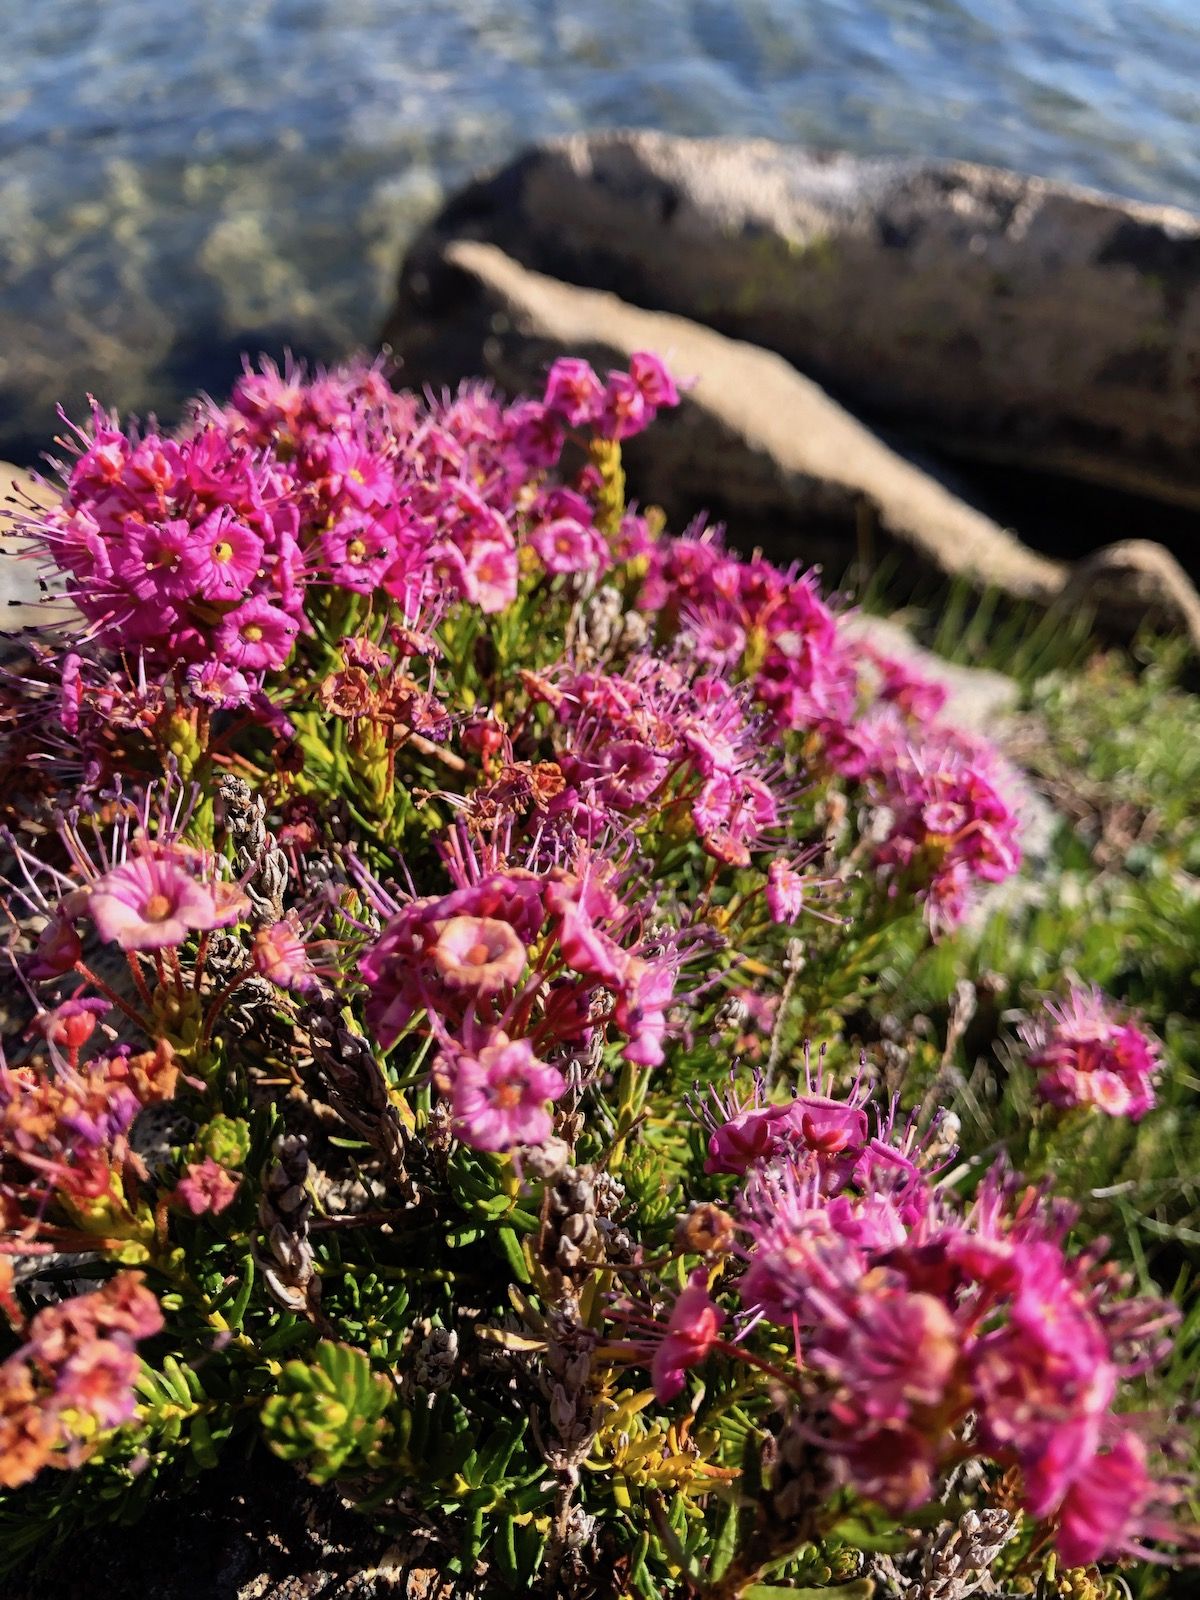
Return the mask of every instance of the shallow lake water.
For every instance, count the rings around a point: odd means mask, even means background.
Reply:
[[[208,0],[41,0],[7,6],[0,66],[0,453],[28,460],[53,432],[55,400],[78,412],[89,389],[107,402],[173,417],[187,392],[228,384],[243,349],[284,348],[332,359],[374,338],[406,240],[455,185],[543,134],[638,123],[689,134],[749,134],[868,152],[966,157],[1200,208],[1200,7],[1195,0],[598,0]]]

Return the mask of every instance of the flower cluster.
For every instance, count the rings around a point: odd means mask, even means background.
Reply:
[[[100,1290],[46,1306],[33,1317],[22,1346],[0,1365],[0,1484],[10,1487],[26,1482],[47,1465],[78,1466],[94,1446],[98,1436],[131,1420],[137,1407],[133,1387],[139,1368],[136,1343],[160,1332],[164,1321],[157,1301],[136,1273],[122,1272]]]
[[[930,1108],[949,1083],[959,1012],[938,1071],[938,1045],[878,1009],[902,950],[919,957],[1019,864],[1018,823],[1001,757],[951,724],[941,689],[868,645],[813,573],[737,555],[702,522],[672,538],[658,509],[627,503],[621,445],[681,397],[659,359],[637,352],[620,371],[557,360],[539,396],[508,399],[476,382],[442,395],[394,392],[381,365],[247,367],[228,403],[198,402],[178,433],[122,426],[98,409],[79,436],[57,507],[27,517],[81,617],[38,634],[0,685],[0,884],[16,1028],[0,1066],[0,1484],[16,1491],[0,1510],[70,1532],[76,1505],[112,1504],[122,1517],[216,1462],[226,1441],[268,1449],[346,1497],[437,1530],[489,1592],[581,1592],[593,1537],[645,1593],[716,1584],[725,1595],[860,1577],[873,1554],[842,1539],[862,1508],[895,1550],[954,1495],[1016,1527],[1005,1576],[1036,1587],[1050,1547],[1083,1564],[1172,1539],[1173,1484],[1150,1422],[1132,1414],[1129,1391],[1163,1356],[1173,1314],[1136,1296],[1062,1206],[974,1151],[949,1174],[939,1166],[963,1126],[948,1109],[923,1141],[896,1107]],[[1025,1041],[1045,1097],[1137,1118],[1150,1109],[1157,1045],[1090,991],[1074,990]],[[803,1034],[837,1021],[882,1046],[896,1105],[872,1109],[868,1062],[845,1095],[810,1065]],[[78,1466],[88,1482],[72,1499],[30,1479],[46,1466]],[[107,1287],[65,1298],[81,1263]]]
[[[585,837],[595,837],[614,821],[658,819],[669,828],[679,808],[686,808],[706,853],[730,865],[748,865],[751,849],[761,849],[780,820],[782,808],[756,719],[748,713],[747,696],[715,675],[676,662],[643,655],[630,660],[619,675],[595,670],[571,673],[547,690],[562,730],[558,761],[566,786],[548,805],[549,815],[568,815],[574,828]]]
[[[1158,1041],[1132,1021],[1122,1016],[1097,988],[1074,985],[1064,1000],[1047,1002],[1042,1018],[1026,1023],[1021,1030],[1028,1063],[1035,1073],[1038,1093],[1045,1101],[1060,1107],[1094,1107],[1111,1116],[1139,1119],[1155,1106],[1154,1080],[1158,1070],[1161,1047]]]
[[[602,856],[583,851],[571,864],[542,870],[505,866],[489,871],[487,863],[462,848],[445,854],[455,888],[446,895],[416,899],[399,907],[357,964],[369,990],[365,1015],[382,1046],[393,1045],[420,1014],[440,1049],[434,1080],[451,1101],[457,1134],[476,1148],[497,1149],[544,1142],[552,1128],[544,1106],[564,1094],[568,1082],[555,1063],[581,1059],[603,1039],[610,1022],[622,1040],[624,1058],[642,1067],[661,1064],[667,1019],[683,954],[680,939],[661,926],[650,932],[645,908],[629,900],[622,877]]]
[[[766,1319],[793,1341],[799,1371],[820,1379],[819,1427],[846,1483],[898,1516],[930,1501],[942,1474],[972,1454],[1020,1471],[1025,1507],[1038,1519],[1057,1519],[1057,1548],[1069,1565],[1091,1563],[1171,1532],[1147,1468],[1148,1443],[1138,1418],[1113,1411],[1122,1387],[1162,1359],[1173,1312],[1162,1302],[1132,1298],[1095,1251],[1071,1255],[1066,1241],[1076,1213],[995,1167],[971,1206],[960,1207],[926,1167],[910,1128],[897,1128],[889,1115],[870,1122],[856,1090],[838,1101],[812,1086],[787,1102],[720,1107],[709,1140],[708,1170],[742,1175],[736,1206],[741,1270],[732,1283],[747,1330]],[[665,1402],[680,1392],[684,1374],[718,1347],[736,1356],[739,1348],[717,1338],[724,1316],[712,1302],[703,1268],[675,1303],[653,1364],[657,1394]]]

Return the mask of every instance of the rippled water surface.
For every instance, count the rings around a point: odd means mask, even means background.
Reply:
[[[542,134],[639,123],[683,133],[752,134],[867,151],[968,157],[1200,208],[1200,0],[587,0],[71,0],[8,1],[0,75],[0,451],[28,457],[51,430],[55,398],[77,409],[87,389],[124,406],[173,413],[189,389],[227,384],[241,349],[284,346],[331,358],[373,337],[406,239],[456,183]]]

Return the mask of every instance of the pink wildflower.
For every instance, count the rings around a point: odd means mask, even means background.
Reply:
[[[256,930],[251,946],[250,959],[256,970],[277,987],[303,994],[310,993],[320,987],[320,980],[313,968],[301,936],[293,919],[285,919]]]
[[[193,532],[183,553],[181,570],[191,592],[202,599],[229,602],[246,594],[258,573],[264,554],[264,543],[253,531],[242,523],[226,508],[221,508],[205,518]]]
[[[247,906],[244,896],[218,893],[218,885],[201,881],[191,857],[161,849],[149,849],[107,872],[92,885],[87,897],[87,910],[103,939],[117,942],[124,950],[149,950],[181,945],[191,931],[209,930],[236,922]]]
[[[646,404],[655,410],[671,408],[679,404],[679,391],[662,360],[652,352],[638,351],[632,354],[629,361],[629,375],[643,397]]]
[[[502,1033],[474,1056],[462,1056],[454,1069],[453,1092],[454,1127],[459,1137],[476,1149],[505,1150],[521,1145],[539,1145],[551,1135],[552,1121],[545,1104],[564,1094],[567,1084],[559,1070],[537,1059],[527,1039],[511,1041]]]
[[[589,363],[582,359],[565,357],[554,362],[548,375],[544,399],[545,409],[560,413],[573,428],[590,423],[598,417],[605,398],[604,388]]]
[[[218,626],[214,641],[215,652],[237,668],[252,671],[283,666],[290,654],[298,629],[296,620],[265,598],[252,598],[224,617]]]
[[[470,990],[480,994],[490,994],[517,982],[525,965],[527,953],[524,945],[510,923],[493,918],[462,915],[450,918],[441,927],[432,953],[435,967],[442,979],[452,987]]]
[[[176,1185],[172,1197],[193,1216],[219,1213],[227,1208],[236,1197],[240,1184],[240,1179],[208,1156],[201,1163],[190,1163]]]
[[[1099,989],[1073,985],[1064,1001],[1047,1003],[1042,1020],[1024,1025],[1022,1034],[1041,1097],[1059,1107],[1092,1106],[1110,1115],[1138,1120],[1155,1105],[1153,1080],[1159,1065],[1161,1046],[1155,1038],[1120,1015]]]
[[[665,1335],[654,1351],[651,1368],[656,1398],[660,1404],[669,1404],[683,1389],[685,1371],[702,1363],[720,1338],[720,1330],[726,1320],[725,1314],[716,1306],[709,1295],[707,1270],[701,1266],[692,1273],[687,1287],[678,1295],[672,1308]]]

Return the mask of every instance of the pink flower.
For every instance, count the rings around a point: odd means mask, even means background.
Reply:
[[[518,584],[518,564],[516,552],[511,543],[488,539],[481,539],[473,542],[467,554],[465,567],[466,597],[479,606],[484,613],[493,614],[503,610],[516,599]]]
[[[1028,1049],[1028,1062],[1037,1075],[1038,1092],[1043,1099],[1059,1107],[1092,1106],[1108,1114],[1138,1120],[1156,1104],[1153,1083],[1162,1048],[1154,1037],[1121,1016],[1099,989],[1073,986],[1064,1002],[1046,1004],[1043,1020],[1026,1024],[1020,1032]]]
[[[189,1164],[173,1191],[172,1198],[193,1216],[219,1213],[227,1208],[235,1198],[240,1186],[240,1179],[208,1156],[202,1162]]]
[[[720,1330],[726,1320],[725,1314],[715,1305],[708,1292],[706,1268],[700,1267],[692,1273],[687,1287],[677,1297],[671,1312],[665,1336],[654,1351],[651,1368],[656,1399],[661,1404],[667,1404],[676,1398],[683,1389],[685,1371],[702,1363],[720,1338]]]
[[[1151,1497],[1152,1487],[1146,1468],[1146,1448],[1137,1435],[1125,1429],[1112,1446],[1093,1456],[1068,1489],[1059,1509],[1060,1526],[1054,1542],[1065,1566],[1085,1566],[1120,1554],[1131,1535],[1138,1531],[1140,1516]]]
[[[643,431],[653,417],[653,409],[648,406],[643,392],[628,373],[616,371],[610,373],[605,387],[603,404],[598,421],[600,430],[604,438],[619,440],[631,437]]]
[[[49,1010],[40,1012],[33,1020],[26,1032],[34,1031],[51,1043],[76,1055],[92,1036],[98,1019],[112,1009],[108,1001],[97,998],[72,998]]]
[[[305,946],[293,921],[285,919],[257,930],[251,944],[250,959],[256,971],[280,988],[303,994],[320,988],[320,980],[313,969]]]
[[[434,965],[442,979],[453,988],[470,990],[480,994],[491,994],[518,981],[525,966],[527,955],[525,946],[510,923],[495,918],[462,915],[449,918],[441,927],[432,952]]]
[[[802,874],[798,872],[784,859],[778,858],[771,861],[767,871],[766,900],[772,920],[778,923],[787,923],[797,920],[804,908],[805,881]]]
[[[187,568],[192,537],[188,523],[180,518],[151,524],[131,517],[124,522],[124,541],[114,562],[114,571],[137,599],[142,601],[181,600],[194,591],[194,582]]]
[[[258,573],[265,552],[262,540],[227,508],[221,508],[204,519],[190,536],[180,567],[192,593],[202,599],[228,602],[244,597]]]
[[[250,599],[223,618],[217,629],[214,641],[215,653],[236,668],[253,671],[283,666],[290,654],[298,629],[295,619],[262,597]]]
[[[164,850],[147,850],[101,876],[92,886],[87,896],[87,909],[102,938],[116,942],[125,950],[159,949],[183,943],[190,931],[204,931],[236,922],[247,906],[241,895],[219,894],[215,885],[199,881],[194,864]]]
[[[567,1084],[559,1070],[537,1059],[527,1040],[510,1041],[502,1032],[475,1056],[462,1056],[455,1069],[452,1100],[455,1134],[473,1148],[502,1151],[521,1145],[540,1145],[550,1136],[553,1124],[545,1103],[563,1095]]]
[[[590,364],[583,359],[564,357],[553,362],[548,375],[544,399],[546,410],[557,412],[573,427],[591,423],[598,417],[605,398],[605,391]]]
[[[53,1399],[54,1407],[81,1413],[102,1428],[114,1428],[130,1420],[136,1412],[137,1401],[132,1387],[139,1370],[139,1361],[134,1349],[110,1339],[96,1339],[83,1345],[67,1359],[58,1372]]]
[[[601,561],[602,546],[591,530],[575,520],[563,517],[542,525],[530,534],[529,542],[548,573],[559,574],[601,569],[607,564],[606,551]]]
[[[679,391],[662,360],[651,352],[639,351],[632,354],[629,361],[629,375],[643,397],[647,405],[655,410],[674,407],[679,404]]]

